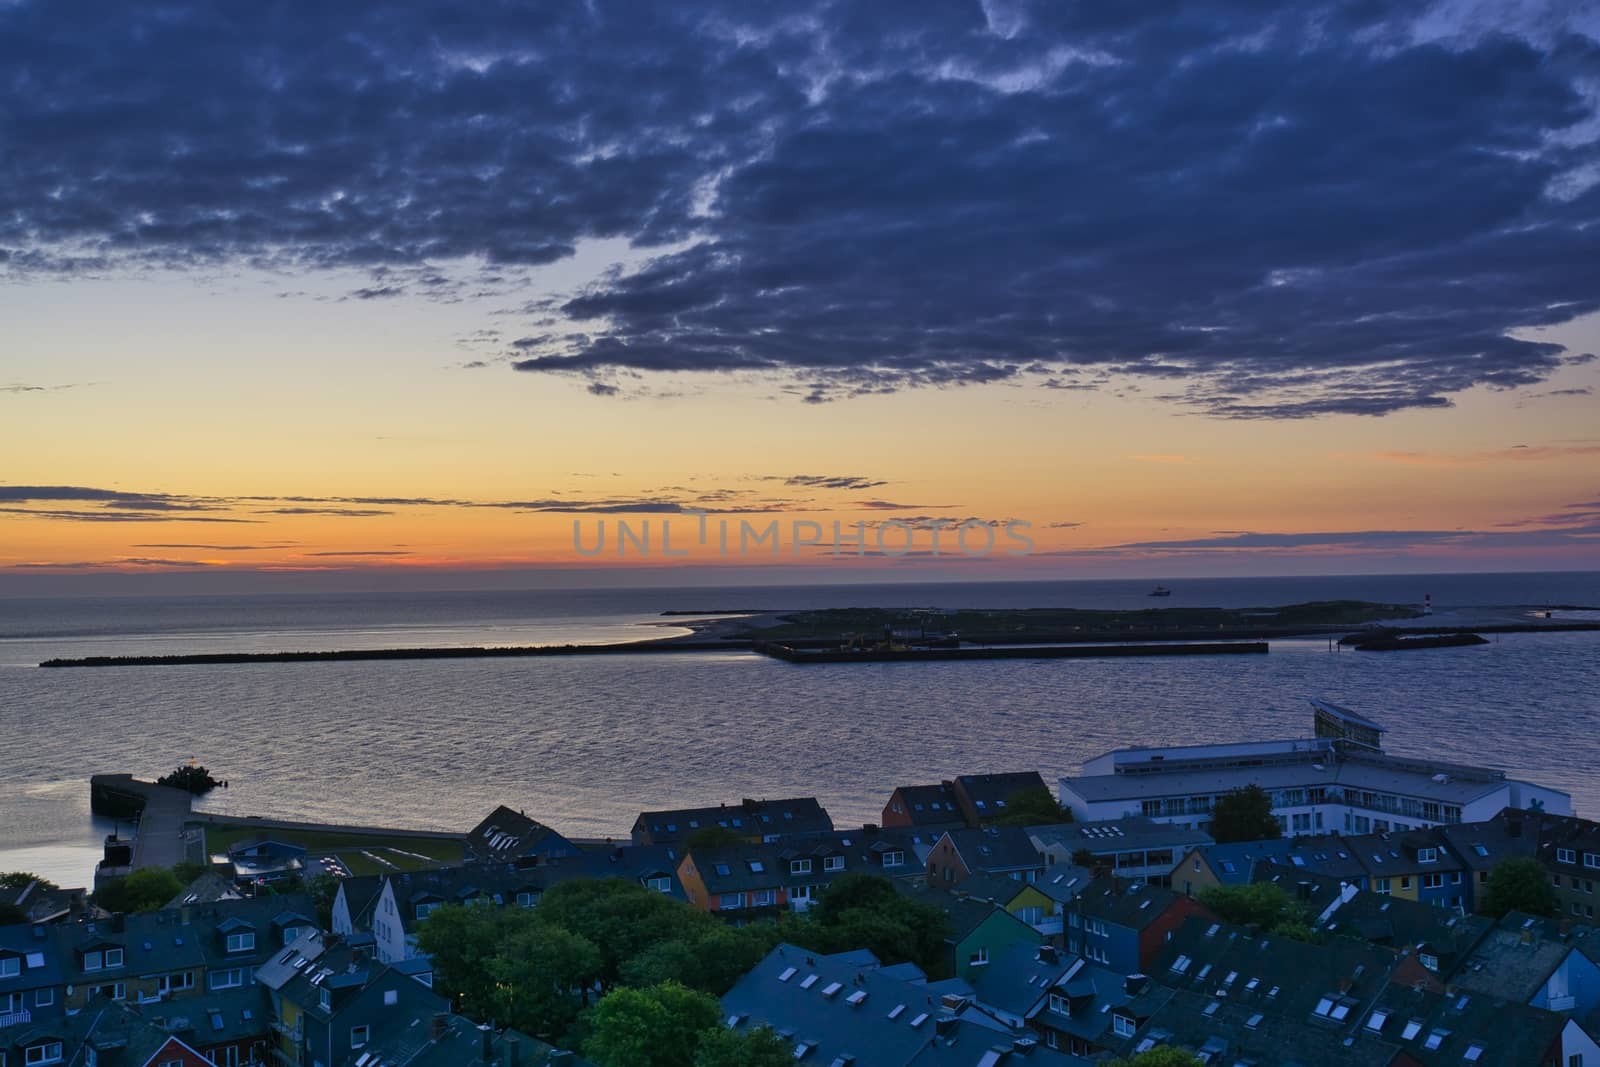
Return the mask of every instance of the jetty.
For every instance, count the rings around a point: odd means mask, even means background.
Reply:
[[[186,860],[185,826],[191,815],[193,796],[187,791],[140,780],[128,774],[99,774],[91,777],[91,809],[92,813],[135,822],[131,848],[118,838],[107,838],[107,862],[96,873],[96,878],[119,876],[144,867],[170,868]],[[109,863],[114,855],[127,863]]]

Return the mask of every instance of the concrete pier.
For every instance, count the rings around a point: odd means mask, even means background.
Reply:
[[[169,868],[186,860],[185,826],[190,816],[193,797],[188,791],[139,780],[128,774],[104,774],[91,777],[91,808],[94,813],[136,822],[129,868],[117,873],[126,873],[145,867]]]

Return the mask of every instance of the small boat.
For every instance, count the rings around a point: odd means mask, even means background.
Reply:
[[[1166,587],[1158,585],[1147,595],[1151,597],[1168,597],[1172,595],[1172,591]]]

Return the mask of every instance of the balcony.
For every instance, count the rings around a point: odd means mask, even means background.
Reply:
[[[0,1013],[0,1029],[15,1025],[30,1023],[32,1020],[30,1011],[26,1007],[12,1011]]]
[[[1030,924],[1037,932],[1045,936],[1060,936],[1063,932],[1063,915],[1047,916]]]
[[[270,1025],[272,1030],[281,1036],[298,1045],[302,1036],[302,1030],[297,1026],[291,1027],[279,1020],[273,1020]]]

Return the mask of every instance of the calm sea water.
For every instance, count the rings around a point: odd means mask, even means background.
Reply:
[[[868,605],[1144,607],[1150,582],[1097,581],[790,588],[85,600],[0,600],[0,870],[23,867],[77,884],[88,880],[105,829],[89,817],[87,776],[105,770],[153,776],[194,755],[232,784],[204,802],[209,809],[287,817],[463,830],[504,802],[576,835],[624,835],[639,809],[763,796],[818,794],[839,823],[875,820],[893,785],[976,771],[1037,767],[1049,781],[1109,747],[1145,743],[1193,743],[1309,732],[1309,695],[1345,703],[1386,724],[1392,751],[1491,764],[1571,792],[1581,813],[1600,814],[1600,634],[1507,635],[1487,647],[1396,655],[1329,653],[1321,640],[1275,641],[1268,657],[795,666],[735,652],[494,661],[273,664],[45,671],[31,665],[51,656],[157,652],[606,641],[679,631],[661,610]],[[1600,604],[1600,574],[1450,576],[1182,581],[1161,605],[1257,606],[1341,597],[1413,603],[1430,591],[1441,613],[1490,605]]]

